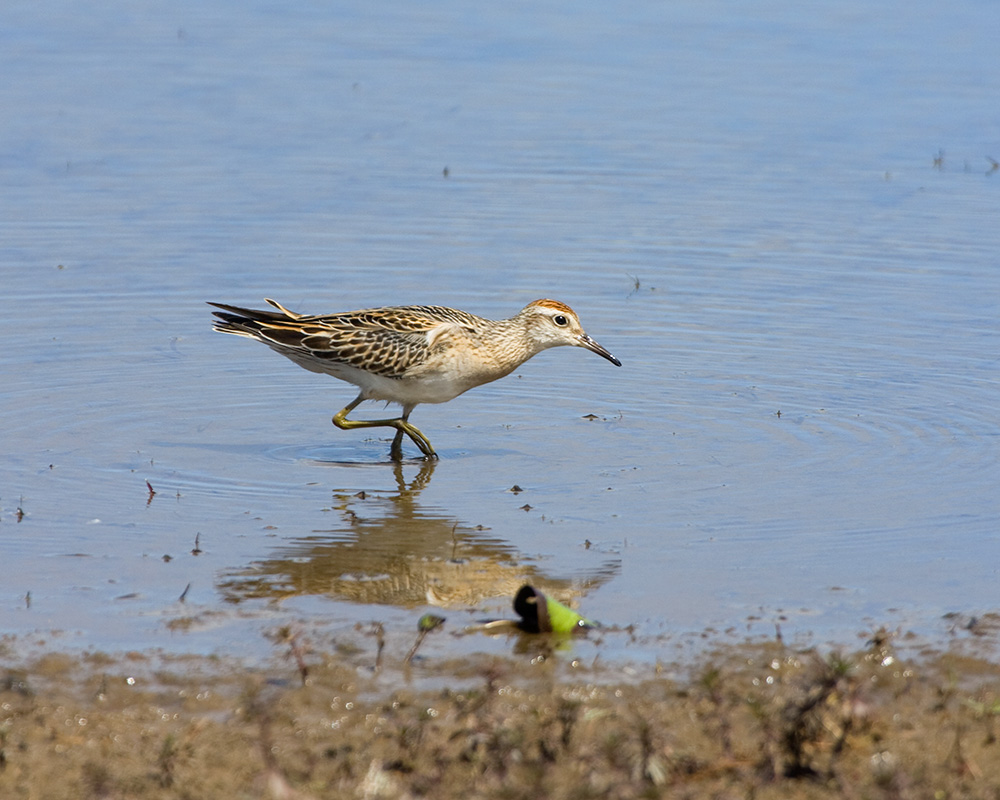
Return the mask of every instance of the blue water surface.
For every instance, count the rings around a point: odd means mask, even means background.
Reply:
[[[3,291],[0,405],[0,632],[52,636],[65,647],[255,652],[267,627],[289,622],[335,631],[373,620],[408,630],[425,605],[446,607],[452,627],[507,614],[511,591],[526,580],[550,587],[614,629],[596,647],[604,657],[650,661],[668,654],[674,640],[706,631],[794,635],[808,641],[842,640],[881,624],[944,640],[960,620],[995,611],[1000,551],[1000,171],[998,25],[991,4],[726,2],[505,4],[483,7],[459,3],[105,3],[96,8],[58,1],[7,4],[0,46],[0,269]],[[435,466],[387,464],[387,433],[335,431],[328,418],[354,396],[353,388],[304,371],[257,344],[211,333],[207,299],[258,307],[265,295],[306,314],[410,302],[452,305],[490,317],[508,316],[541,296],[572,304],[590,333],[624,362],[620,370],[583,350],[548,350],[503,381],[412,416],[443,457]],[[507,647],[482,637],[440,638],[439,649]]]

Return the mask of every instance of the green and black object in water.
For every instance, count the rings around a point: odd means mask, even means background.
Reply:
[[[563,604],[547,596],[530,585],[524,585],[518,592],[513,603],[515,612],[521,616],[519,627],[528,633],[553,633],[568,634],[597,627],[597,623],[587,619]]]

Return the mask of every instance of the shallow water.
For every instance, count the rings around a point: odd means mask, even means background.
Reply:
[[[998,184],[989,156],[1000,156],[994,27],[979,4],[799,5],[649,4],[624,11],[599,4],[469,10],[462,4],[310,7],[174,4],[138,12],[119,4],[97,10],[56,3],[12,6],[0,38],[0,265],[7,302],[3,319],[0,481],[1,629],[87,647],[253,652],[259,628],[291,622],[325,631],[374,620],[407,628],[430,600],[446,608],[452,628],[503,613],[517,584],[532,580],[610,626],[634,625],[635,637],[606,635],[602,654],[657,659],[668,641],[708,629],[834,639],[883,623],[943,638],[959,618],[993,611],[1000,554]],[[309,313],[400,303],[446,303],[488,316],[507,316],[539,296],[572,304],[590,333],[624,362],[621,370],[580,349],[547,351],[506,379],[439,407],[420,406],[412,417],[443,457],[435,465],[387,463],[388,436],[334,430],[329,417],[355,395],[351,387],[305,372],[257,344],[211,333],[206,299],[257,306],[264,295]],[[505,647],[474,636],[467,647]]]

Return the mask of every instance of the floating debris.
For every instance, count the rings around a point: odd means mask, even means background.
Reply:
[[[587,619],[563,604],[547,596],[530,585],[523,585],[514,599],[514,609],[521,617],[520,628],[528,633],[557,633],[566,634],[598,627],[597,623]]]

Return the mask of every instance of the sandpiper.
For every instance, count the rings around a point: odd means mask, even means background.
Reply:
[[[542,350],[567,345],[587,348],[620,367],[620,361],[585,333],[575,312],[564,303],[548,299],[535,300],[510,319],[490,320],[451,308],[438,306],[395,306],[324,315],[303,315],[290,311],[271,298],[265,301],[278,311],[255,310],[217,303],[208,303],[222,310],[215,312],[214,330],[259,340],[309,371],[328,374],[359,387],[359,395],[332,418],[333,424],[342,429],[389,427],[396,429],[390,452],[392,460],[402,460],[402,438],[405,433],[428,459],[438,457],[426,436],[407,420],[418,403],[444,403],[472,388],[502,378]],[[350,420],[346,416],[364,400],[380,400],[402,405],[402,415],[396,419]]]

